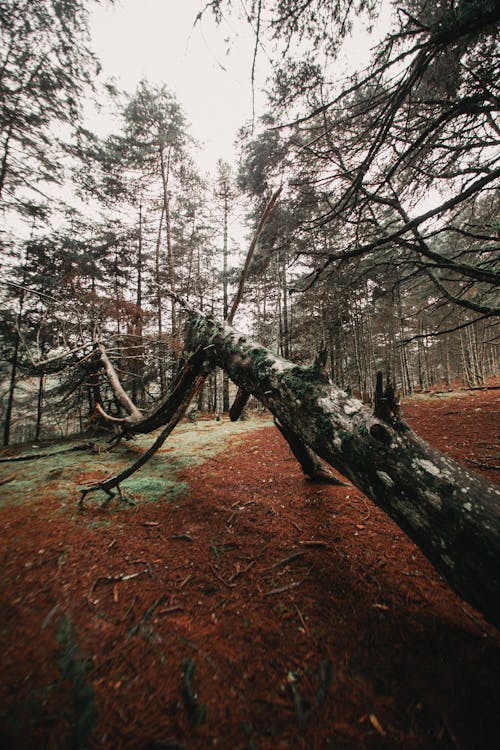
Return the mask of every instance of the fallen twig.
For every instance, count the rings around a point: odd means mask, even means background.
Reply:
[[[163,596],[158,599],[147,609],[139,622],[130,629],[127,635],[125,640],[127,640],[134,636],[140,629],[144,624],[150,620],[156,608],[167,601],[167,596]]]
[[[303,582],[308,576],[313,569],[314,566],[312,566],[301,580],[294,582],[278,588],[272,589],[269,591],[264,593],[265,596],[268,596],[285,592],[294,588],[302,584]]]
[[[52,620],[54,616],[61,608],[61,604],[57,603],[49,612],[44,619],[41,626],[40,631],[41,632],[43,632],[48,626]]]
[[[95,580],[90,589],[86,597],[89,604],[92,603],[96,605],[97,601],[92,601],[90,597],[91,597],[100,582],[103,581],[109,583],[113,583],[125,581],[129,580],[134,579],[144,574],[150,572],[146,569],[137,573],[114,576],[100,576]]]
[[[270,567],[275,568],[277,568],[282,567],[296,559],[297,559],[305,555],[305,552],[296,552],[281,560],[277,562]]]
[[[230,583],[237,577],[244,574],[255,564],[255,560],[251,560],[248,565],[244,568],[240,570],[238,570],[233,574],[232,574],[228,580],[228,583]]]
[[[175,605],[177,606],[172,606],[159,610],[158,610],[157,614],[160,615],[169,614],[178,611],[184,611],[184,607],[183,607],[179,605]]]
[[[22,456],[6,457],[0,458],[0,463],[33,460],[40,458],[50,457],[55,456],[69,452],[85,451],[93,449],[93,443],[86,443],[56,451],[43,452],[21,455]]]
[[[224,585],[229,588],[232,588],[236,586],[236,584],[228,582],[220,576],[212,565],[208,566],[210,567],[213,573],[218,580]]]
[[[296,604],[295,607],[296,610],[306,635],[309,635],[309,631],[306,624],[303,616],[300,610]]]
[[[16,479],[16,474],[11,474],[1,480],[0,481],[0,486],[1,486],[12,481]]]
[[[171,536],[171,539],[179,540],[183,540],[187,541],[192,542],[194,541],[193,537],[187,533],[179,533]]]
[[[220,607],[225,605],[231,598],[233,592],[231,591],[228,595],[217,603],[210,611],[210,613],[212,613]]]

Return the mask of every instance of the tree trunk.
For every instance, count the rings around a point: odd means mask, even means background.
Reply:
[[[157,318],[158,344],[158,361],[160,388],[162,395],[166,390],[166,382],[164,360],[162,309],[162,294],[161,271],[160,255],[161,241],[161,236],[164,213],[164,205],[161,211],[155,250],[155,274],[156,296]]]
[[[0,165],[0,201],[2,198],[3,190],[5,183],[7,175],[8,169],[8,161],[10,142],[12,137],[14,121],[14,117],[12,117],[11,121],[10,121],[5,139],[3,146],[3,153]]]
[[[285,429],[298,436],[306,446],[349,479],[391,517],[415,542],[458,593],[481,611],[494,623],[500,625],[500,490],[425,443],[402,421],[392,403],[392,394],[379,395],[378,417],[365,409],[362,403],[329,382],[321,368],[298,366],[276,355],[228,326],[195,314],[191,320],[186,345],[187,350],[205,350],[207,364],[224,368],[236,384],[255,396],[266,406]],[[387,402],[385,410],[379,405],[385,398]]]
[[[41,372],[39,376],[39,380],[37,398],[37,413],[35,433],[35,440],[39,440],[41,432],[41,428],[43,412],[44,387],[45,385],[45,373]]]
[[[14,349],[12,359],[10,376],[4,425],[3,438],[3,445],[8,447],[10,440],[10,432],[14,399],[14,395],[16,386],[17,372],[19,360],[19,349],[21,341],[20,332],[23,315],[25,294],[24,289],[27,277],[28,259],[28,249],[26,246],[22,279],[22,287],[19,299],[19,307],[16,322],[16,326],[14,344]],[[33,236],[34,222],[31,231],[31,237]]]
[[[228,215],[229,211],[228,192],[226,188],[223,198],[224,198],[223,233],[223,319],[226,320],[229,312],[228,295]],[[229,379],[227,373],[224,371],[222,386],[222,406],[223,412],[227,413],[230,407],[229,392]]]
[[[162,181],[163,197],[163,204],[165,220],[167,247],[167,263],[169,282],[169,287],[173,292],[175,289],[175,280],[174,263],[171,230],[170,201],[169,185],[170,173],[171,147],[168,149],[166,165],[165,162],[163,146],[160,149],[160,160]],[[172,298],[171,305],[171,318],[172,336],[175,341],[177,335],[177,323],[175,303]]]
[[[143,243],[142,230],[143,226],[142,209],[142,204],[139,202],[138,223],[138,236],[137,265],[136,269],[137,277],[136,300],[136,312],[132,317],[130,324],[130,333],[131,351],[130,368],[132,375],[132,400],[135,404],[144,402],[144,358],[143,325],[142,296],[143,260]]]
[[[14,399],[18,363],[20,339],[19,333],[16,330],[10,376],[4,425],[3,438],[3,445],[8,447],[10,440],[10,431]]]

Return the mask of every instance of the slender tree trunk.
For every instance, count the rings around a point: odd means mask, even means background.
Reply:
[[[10,142],[12,137],[13,129],[13,121],[11,121],[8,128],[5,138],[3,146],[3,150],[2,159],[0,165],[0,201],[1,201],[7,175],[8,169],[8,158],[9,154]]]
[[[94,371],[89,374],[88,381],[88,392],[89,418],[93,417],[97,405],[102,406],[102,399],[100,385],[99,373]]]
[[[160,147],[160,160],[162,181],[163,193],[163,201],[167,247],[167,258],[168,282],[171,290],[175,292],[175,276],[171,229],[170,200],[169,186],[171,159],[171,148],[168,149],[166,163],[165,160],[164,147]],[[176,316],[175,303],[172,298],[171,307],[171,318],[172,336],[174,340],[177,339],[177,320]]]
[[[194,271],[193,272],[194,262],[195,241],[194,240],[196,228],[196,210],[193,213],[191,236],[189,243],[188,268],[185,298],[188,303],[190,302],[192,291],[195,285],[193,281]]]
[[[357,317],[358,313],[357,306],[353,304],[353,308],[350,313],[350,317],[354,352],[354,360],[357,384],[358,392],[362,393],[362,378],[361,361],[360,348],[359,329]]]
[[[157,324],[158,344],[158,365],[160,386],[161,394],[165,393],[166,387],[166,382],[164,360],[163,333],[162,304],[162,293],[161,264],[160,255],[162,227],[165,210],[164,205],[161,211],[155,250],[155,275],[156,297]]]
[[[142,233],[143,228],[142,209],[142,205],[140,202],[138,217],[138,234],[137,265],[136,269],[137,277],[136,300],[136,310],[131,327],[131,350],[132,354],[130,362],[134,365],[131,367],[132,375],[132,401],[137,404],[141,404],[143,400],[144,392],[143,376],[144,372],[144,362],[142,304],[142,276],[143,272]]]
[[[475,387],[474,374],[471,365],[470,356],[465,335],[462,327],[459,331],[461,352],[462,356],[462,368],[465,376],[465,380],[466,384],[470,387]],[[460,316],[459,319],[460,322]]]
[[[10,440],[10,433],[14,400],[18,362],[20,339],[19,333],[16,331],[15,336],[11,367],[7,400],[3,436],[3,445],[8,447]]]
[[[115,246],[113,269],[114,285],[115,305],[117,329],[117,334],[121,334],[121,296],[119,284],[118,269],[119,269],[118,256],[118,250]],[[91,283],[91,288],[92,294],[95,294],[95,274],[92,269]],[[92,268],[93,270],[93,262],[92,264]]]
[[[45,381],[45,374],[41,373],[39,376],[39,380],[37,398],[37,414],[35,434],[35,440],[38,440],[40,437],[42,420],[43,410],[44,389]]]
[[[223,319],[226,320],[229,312],[228,293],[228,217],[229,211],[228,190],[227,185],[223,195],[223,286]],[[222,407],[225,413],[229,412],[230,405],[229,392],[229,379],[227,374],[224,370],[223,374],[222,391],[222,398],[223,402]]]
[[[9,382],[3,436],[3,445],[8,447],[10,440],[10,434],[13,408],[19,358],[20,336],[19,332],[21,327],[23,314],[25,295],[24,289],[20,289],[19,306],[16,322],[16,326],[14,344]],[[26,283],[28,270],[28,249],[26,248],[25,255],[22,279],[22,286],[24,287]],[[31,236],[33,236],[34,224],[32,225]]]
[[[444,341],[445,353],[445,379],[446,385],[448,390],[451,391],[451,378],[450,355],[450,341],[448,335]]]
[[[399,283],[395,291],[396,308],[399,325],[399,339],[400,362],[402,385],[403,394],[406,395],[411,394],[412,388],[408,364],[406,347],[404,341],[406,336],[404,318]]]
[[[283,344],[282,348],[283,354],[286,358],[290,358],[290,340],[289,321],[287,295],[288,295],[286,269],[286,265],[284,253],[280,253],[280,278],[282,294],[282,326]]]

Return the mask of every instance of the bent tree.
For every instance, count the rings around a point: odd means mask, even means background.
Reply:
[[[179,421],[207,375],[219,366],[240,389],[231,416],[236,419],[248,394],[252,394],[272,413],[282,432],[307,473],[313,475],[321,465],[321,459],[346,477],[390,516],[414,541],[457,593],[480,611],[493,623],[500,626],[500,489],[461,466],[420,439],[403,420],[391,386],[382,387],[382,377],[378,377],[374,413],[331,382],[325,373],[321,356],[310,366],[298,365],[279,356],[239,332],[227,322],[221,322],[196,310],[185,307],[187,322],[184,351],[178,376],[166,397],[146,417],[132,412],[121,424],[123,437],[164,427],[151,448],[136,464],[117,476],[82,491],[81,505],[88,492],[103,490],[112,497],[112,490],[144,463],[161,444]]]

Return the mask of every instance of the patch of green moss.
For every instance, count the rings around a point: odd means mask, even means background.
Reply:
[[[319,437],[327,441],[333,440],[335,430],[334,429],[330,419],[324,414],[320,414],[316,419],[316,426]]]
[[[309,366],[295,366],[291,371],[283,373],[283,381],[290,389],[298,399],[302,400],[317,395],[317,388],[316,375],[313,369]]]
[[[186,495],[188,491],[188,486],[186,482],[167,480],[145,475],[138,475],[132,477],[124,483],[122,488],[125,493],[130,493],[134,495],[140,495],[142,499],[148,502],[155,502],[163,498],[170,501]]]
[[[253,362],[257,368],[273,364],[268,358],[268,352],[265,348],[261,347],[254,347],[248,351],[248,356]]]
[[[37,507],[38,515],[47,505],[49,514],[53,514],[53,500],[57,499],[61,514],[75,513],[82,486],[94,483],[97,479],[116,474],[134,462],[143,450],[147,449],[154,439],[154,435],[138,435],[134,441],[120,443],[112,452],[106,452],[107,444],[103,442],[103,452],[71,452],[24,462],[0,465],[0,479],[14,477],[1,486],[0,506],[27,504]],[[199,465],[230,445],[235,445],[244,433],[263,427],[267,422],[250,420],[243,422],[232,423],[225,419],[219,422],[204,421],[194,424],[183,424],[178,426],[163,448],[136,474],[123,482],[122,491],[138,502],[176,501],[185,496],[189,489],[186,483],[177,480],[178,472],[185,466]],[[102,492],[89,496],[88,502],[98,504],[106,498]],[[107,512],[112,513],[114,509],[123,511],[124,505],[113,501],[107,505]]]

